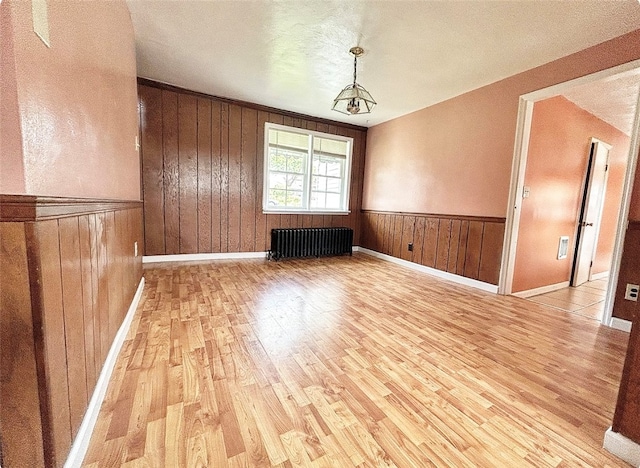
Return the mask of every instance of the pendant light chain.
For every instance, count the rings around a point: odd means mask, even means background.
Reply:
[[[354,68],[353,79],[353,83],[354,87],[356,86],[357,76],[357,56],[358,55],[354,54]]]

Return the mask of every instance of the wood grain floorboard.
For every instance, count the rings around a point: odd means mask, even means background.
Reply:
[[[360,254],[350,257],[273,262],[250,260],[147,265],[144,295],[120,355],[84,462],[85,466],[216,467],[257,466],[288,467],[445,467],[563,467],[628,466],[601,448],[604,432],[611,424],[627,341],[626,333],[600,326],[591,320],[514,297],[501,297],[450,283]]]

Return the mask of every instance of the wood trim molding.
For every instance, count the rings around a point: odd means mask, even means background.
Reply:
[[[632,440],[617,432],[614,432],[611,427],[605,432],[603,448],[613,454],[630,464],[634,466],[640,466],[640,444]]]
[[[446,214],[428,213],[408,212],[396,211],[390,211],[370,210],[362,209],[361,212],[364,213],[380,214],[393,215],[416,216],[459,220],[488,222],[505,223],[507,218],[501,217],[490,217],[484,216],[462,215]]]
[[[628,225],[628,230],[640,230],[640,220],[629,220]]]
[[[146,78],[138,77],[137,81],[139,85],[148,86],[184,94],[189,94],[198,97],[210,99],[263,111],[280,114],[286,116],[299,119],[309,120],[320,123],[361,131],[367,131],[367,127],[360,126],[316,117],[253,103],[234,99],[217,96],[190,90],[169,84],[152,80]]]
[[[142,207],[142,201],[109,199],[70,198],[62,197],[47,197],[28,195],[0,195],[0,222],[23,222],[38,221],[83,215],[93,213],[121,210]]]

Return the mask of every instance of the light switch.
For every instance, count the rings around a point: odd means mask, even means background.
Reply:
[[[528,198],[530,194],[530,187],[528,186],[524,186],[523,189],[522,198]]]

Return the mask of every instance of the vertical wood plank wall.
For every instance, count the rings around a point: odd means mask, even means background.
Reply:
[[[625,237],[617,287],[615,295],[613,311],[613,316],[625,320],[632,321],[636,318],[638,311],[638,302],[629,301],[624,299],[626,286],[627,283],[640,284],[640,221],[629,220],[628,226]]]
[[[2,449],[2,466],[44,466],[44,454],[42,442],[43,424],[40,415],[38,376],[33,338],[34,334],[34,325],[31,307],[31,301],[24,222],[0,222],[0,445]]]
[[[267,109],[243,103],[236,103],[140,79],[138,88],[140,104],[145,253],[149,255],[230,252],[260,252],[270,249],[270,232],[272,228],[343,226],[354,229],[354,243],[359,244],[366,129],[292,115],[273,109]],[[276,123],[354,138],[349,215],[265,215],[262,211],[264,140],[264,127],[266,122]]]
[[[366,248],[409,261],[494,285],[498,285],[505,224],[505,218],[475,218],[471,217],[363,211],[361,245]],[[413,251],[409,251],[407,247],[409,243],[413,243]]]
[[[95,202],[59,199],[40,200],[33,197],[1,196],[0,201],[0,221],[1,321],[0,357],[2,362],[0,384],[0,419],[3,466],[62,466],[78,431],[108,352],[132,300],[142,275],[141,256],[134,258],[134,241],[142,247],[142,210],[140,202]]]
[[[619,318],[631,321],[632,327],[617,402],[612,429],[633,440],[637,443],[640,443],[640,385],[640,319],[638,302],[624,300],[626,283],[640,284],[640,220],[629,220],[628,228],[626,233],[616,292],[614,301],[613,316]]]

